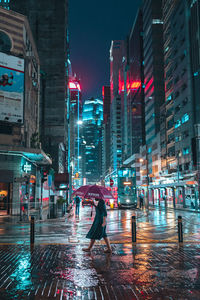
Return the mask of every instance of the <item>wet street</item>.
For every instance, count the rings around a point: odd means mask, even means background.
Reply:
[[[86,246],[88,241],[85,237],[93,220],[90,207],[81,208],[80,218],[72,217],[35,222],[35,247],[30,247],[29,238],[29,223],[21,224],[17,219],[11,220],[6,217],[0,217],[0,285],[1,299],[142,299],[200,299],[200,280],[199,276],[200,266],[200,214],[182,211],[151,209],[148,211],[132,210],[109,210],[107,230],[113,250],[112,254],[103,254],[104,245],[102,241],[96,243],[91,253],[84,253],[81,248]],[[137,225],[137,243],[132,245],[131,240],[131,216],[136,215]],[[183,244],[178,245],[177,219],[180,214],[183,219]]]

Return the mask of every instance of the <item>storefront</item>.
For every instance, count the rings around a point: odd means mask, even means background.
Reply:
[[[2,214],[17,215],[22,216],[25,208],[25,203],[27,200],[28,208],[28,212],[31,210],[39,211],[39,202],[41,198],[41,167],[47,165],[51,164],[51,160],[49,158],[42,150],[38,149],[30,149],[22,148],[21,151],[14,151],[13,149],[9,151],[2,151],[0,148],[0,215]]]
[[[6,170],[0,170],[0,215],[6,215],[11,213],[12,203],[12,199],[13,181],[13,172],[10,172]]]
[[[197,189],[197,182],[193,181],[184,181],[186,182],[169,184],[154,185],[150,185],[148,191],[149,189],[149,204],[152,205],[157,205],[163,207],[175,208],[186,209],[191,209],[198,210],[200,209],[200,205],[197,193],[195,192],[199,189]]]

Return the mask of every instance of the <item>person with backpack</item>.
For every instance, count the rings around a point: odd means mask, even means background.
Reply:
[[[80,207],[81,199],[78,195],[75,197],[75,215],[78,216],[79,216]]]

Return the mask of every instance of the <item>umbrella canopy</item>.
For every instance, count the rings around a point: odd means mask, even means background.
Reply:
[[[75,191],[72,195],[72,196],[77,195],[84,198],[97,199],[104,199],[102,200],[110,199],[114,199],[114,198],[111,192],[107,190],[104,186],[94,185],[84,185],[86,186],[82,186]]]

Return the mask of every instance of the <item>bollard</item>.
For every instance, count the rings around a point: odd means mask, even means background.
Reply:
[[[134,216],[132,216],[132,242],[135,243],[136,241],[136,217]]]
[[[183,234],[182,221],[182,217],[180,216],[178,216],[178,239],[179,243],[182,243],[183,241]]]
[[[35,234],[35,221],[34,216],[31,216],[30,229],[30,243],[33,244],[34,244]]]

